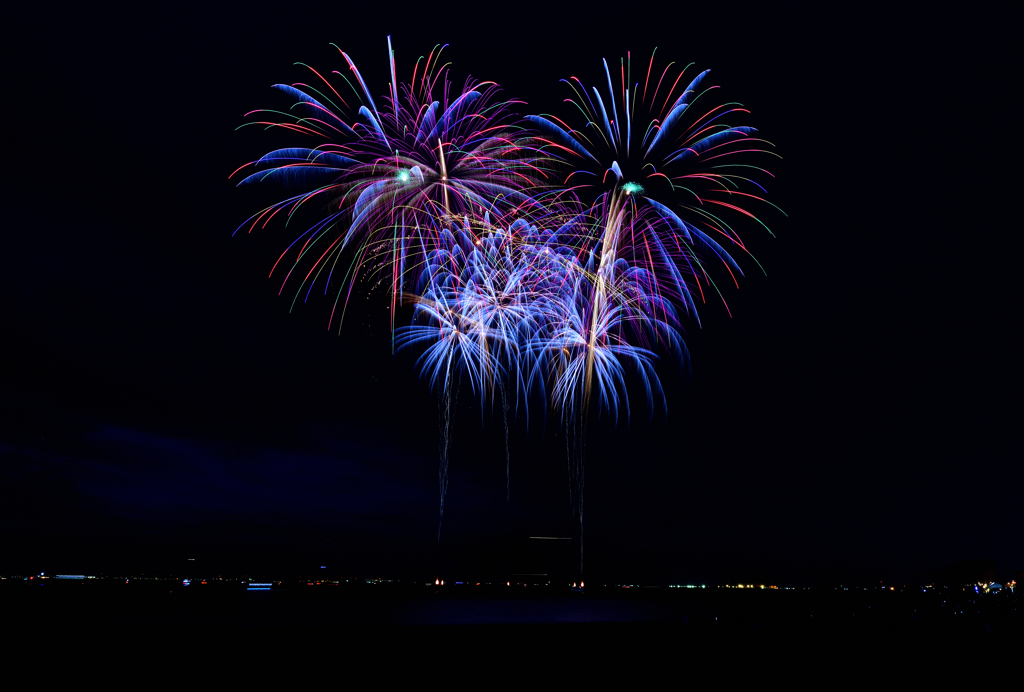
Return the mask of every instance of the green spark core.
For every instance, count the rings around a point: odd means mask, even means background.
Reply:
[[[644,188],[638,184],[630,182],[626,182],[622,187],[623,191],[628,195],[641,194],[644,192]]]
[[[410,175],[407,170],[402,170],[398,172],[397,178],[399,182],[404,183],[409,181]]]

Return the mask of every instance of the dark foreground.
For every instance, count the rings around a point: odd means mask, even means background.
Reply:
[[[39,580],[7,579],[0,581],[0,618],[10,627],[56,626],[177,627],[343,626],[474,625],[591,626],[698,632],[752,630],[787,632],[839,632],[872,634],[908,632],[1023,633],[1024,625],[1020,595],[1005,590],[996,594],[976,593],[971,589],[920,588],[854,590],[832,589],[763,590],[714,587],[702,589],[589,587],[583,593],[557,587],[452,586],[436,587],[390,583],[278,583],[266,591],[250,591],[246,583],[235,581],[185,584],[169,580]]]

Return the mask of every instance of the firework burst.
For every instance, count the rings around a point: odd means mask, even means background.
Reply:
[[[294,100],[288,111],[251,111],[249,124],[288,130],[311,140],[310,147],[277,149],[237,169],[231,176],[244,175],[238,184],[279,183],[299,189],[299,193],[266,207],[239,227],[251,231],[282,215],[288,222],[300,209],[314,205],[325,211],[322,218],[295,238],[275,264],[270,274],[287,267],[281,291],[297,270],[302,277],[294,295],[308,297],[319,280],[327,294],[337,271],[340,277],[337,299],[348,298],[360,271],[385,276],[392,291],[392,308],[403,294],[408,276],[416,274],[432,249],[445,246],[441,235],[454,224],[471,219],[484,230],[492,221],[505,225],[515,218],[547,214],[544,158],[528,146],[527,132],[509,109],[517,102],[501,100],[497,84],[469,79],[456,89],[447,64],[439,67],[440,47],[415,63],[410,82],[398,85],[389,41],[392,82],[379,110],[353,60],[339,49],[349,69],[326,76],[307,65],[312,82],[274,86]]]
[[[744,120],[750,113],[738,103],[718,103],[707,73],[669,66],[655,71],[653,56],[634,81],[629,55],[614,73],[604,61],[606,92],[570,77],[570,117],[514,114],[522,102],[502,100],[498,84],[468,79],[457,89],[438,48],[414,64],[409,82],[399,83],[389,38],[390,84],[379,109],[352,58],[339,50],[348,69],[325,76],[310,67],[311,84],[274,85],[294,101],[288,111],[252,111],[250,125],[280,128],[310,140],[309,147],[277,149],[237,169],[241,184],[280,183],[299,188],[299,192],[265,208],[242,224],[251,231],[279,216],[289,220],[303,207],[318,206],[325,213],[286,248],[270,273],[287,266],[282,291],[294,272],[306,270],[295,294],[308,296],[318,282],[346,303],[358,276],[375,276],[390,288],[393,348],[420,350],[417,367],[441,398],[441,516],[446,490],[452,407],[465,380],[485,411],[500,396],[508,438],[509,396],[514,394],[515,410],[538,401],[558,411],[566,433],[571,504],[579,519],[582,574],[583,461],[590,401],[615,419],[631,413],[626,383],[639,381],[649,411],[666,402],[656,366],[661,353],[683,361],[682,315],[695,320],[710,291],[722,296],[713,276],[725,272],[735,284],[742,271],[734,256],[751,256],[736,228],[745,221],[767,227],[754,211],[769,207],[763,182],[771,176],[758,159],[776,155]],[[412,306],[412,323],[395,326],[393,317],[400,302]]]

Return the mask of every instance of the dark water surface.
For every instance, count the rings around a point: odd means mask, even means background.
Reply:
[[[224,627],[299,626],[353,627],[435,625],[498,625],[627,627],[662,631],[691,632],[750,630],[804,632],[1024,632],[1020,597],[1012,593],[986,594],[960,589],[843,590],[831,589],[769,590],[724,588],[692,589],[588,587],[584,593],[556,587],[447,586],[437,587],[396,584],[275,584],[270,591],[249,591],[243,582],[183,583],[169,580],[6,580],[0,581],[0,616],[8,626]]]

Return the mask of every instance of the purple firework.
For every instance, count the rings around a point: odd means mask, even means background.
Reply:
[[[299,192],[260,211],[239,227],[264,227],[278,214],[289,219],[303,207],[315,204],[325,210],[322,218],[294,239],[272,268],[271,275],[283,261],[290,265],[281,290],[299,266],[309,266],[295,293],[307,297],[321,277],[326,293],[343,254],[349,249],[354,259],[341,265],[342,290],[336,297],[348,296],[360,271],[382,275],[392,288],[393,308],[403,292],[407,278],[439,242],[441,233],[460,219],[510,223],[515,217],[546,214],[544,157],[529,146],[528,134],[509,108],[516,102],[499,100],[500,89],[495,83],[466,80],[461,89],[454,88],[447,65],[438,68],[440,48],[415,64],[409,84],[398,84],[389,40],[392,82],[379,110],[353,60],[340,49],[352,79],[335,70],[333,81],[306,65],[315,78],[311,84],[274,85],[295,101],[288,111],[257,110],[248,115],[259,117],[245,124],[287,129],[314,141],[309,147],[276,149],[234,171],[248,173],[238,184],[276,182],[299,188]],[[345,83],[349,87],[351,104],[342,97]]]

